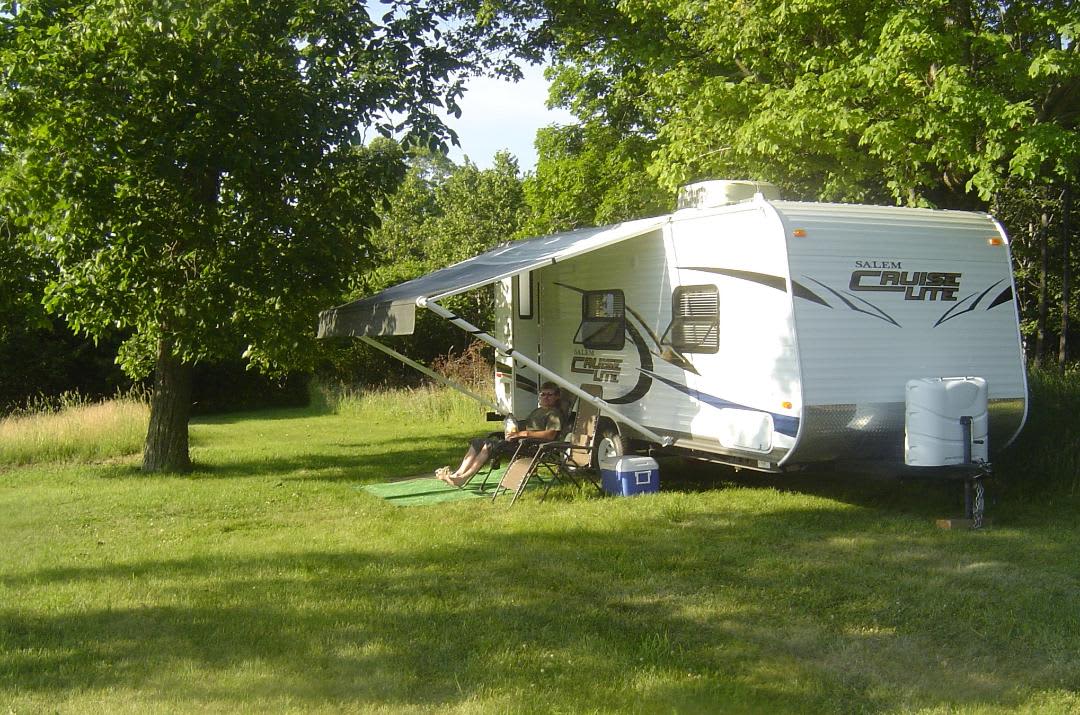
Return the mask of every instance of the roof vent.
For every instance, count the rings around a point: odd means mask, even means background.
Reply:
[[[745,180],[711,180],[685,185],[679,190],[677,205],[677,209],[718,207],[752,199],[756,193],[761,193],[766,199],[777,200],[781,197],[778,187],[770,183]]]

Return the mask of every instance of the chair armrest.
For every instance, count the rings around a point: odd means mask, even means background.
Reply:
[[[572,443],[565,441],[561,441],[557,440],[553,441],[544,441],[536,440],[539,444],[538,451],[547,451],[564,449],[573,447]]]
[[[545,445],[553,442],[550,440],[546,440],[533,437],[524,437],[518,439],[518,441],[532,445]]]
[[[541,444],[537,449],[537,455],[545,455],[552,452],[592,452],[592,446],[578,445],[568,441],[549,441]]]
[[[524,450],[528,450],[528,454],[536,454],[546,445],[550,443],[536,438],[520,438],[512,441],[518,443],[514,451],[511,460],[515,459],[522,454]]]

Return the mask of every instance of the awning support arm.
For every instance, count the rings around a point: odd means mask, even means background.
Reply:
[[[360,340],[383,352],[439,382],[467,396],[485,406],[497,412],[502,411],[495,403],[474,393],[462,385],[440,374],[367,336],[360,336]]]
[[[557,374],[526,357],[465,320],[447,310],[437,303],[422,297],[417,299],[417,305],[431,311],[478,339],[486,343],[515,361],[535,371],[575,395],[580,399],[595,406],[603,413],[631,427],[644,436],[664,446],[670,446],[673,441],[671,437],[660,436],[648,428],[618,412],[605,401],[590,395]]]

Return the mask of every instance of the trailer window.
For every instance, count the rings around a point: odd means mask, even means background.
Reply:
[[[699,286],[682,286],[675,289],[672,300],[672,322],[669,328],[670,344],[675,350],[688,353],[717,353],[719,348],[718,329],[719,318],[718,291],[715,285],[701,285]]]
[[[621,350],[625,340],[625,319],[624,298],[622,290],[609,290],[607,291],[590,291],[583,294],[582,301],[582,319],[574,341],[590,349],[611,350]]]

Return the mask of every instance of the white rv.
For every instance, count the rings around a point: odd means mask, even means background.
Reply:
[[[1005,446],[1017,436],[1026,416],[1027,392],[1008,241],[998,222],[982,213],[781,201],[772,186],[750,182],[706,182],[683,189],[678,210],[669,215],[516,242],[320,315],[320,336],[353,335],[365,338],[411,333],[416,306],[431,309],[497,349],[495,408],[502,414],[526,412],[536,404],[536,384],[550,378],[583,399],[594,399],[579,389],[584,382],[602,386],[604,450],[617,453],[628,447],[659,446],[743,467],[772,471],[815,462],[849,460],[920,464],[912,455],[916,440],[956,441],[956,415],[967,415],[965,439],[976,444],[976,456]],[[494,328],[485,331],[444,309],[440,298],[495,284],[497,312]],[[940,400],[941,434],[922,435],[912,431],[912,415],[927,407],[910,404],[911,382],[922,380],[951,387]],[[957,406],[953,378],[972,387]],[[941,464],[960,461],[944,455]]]

